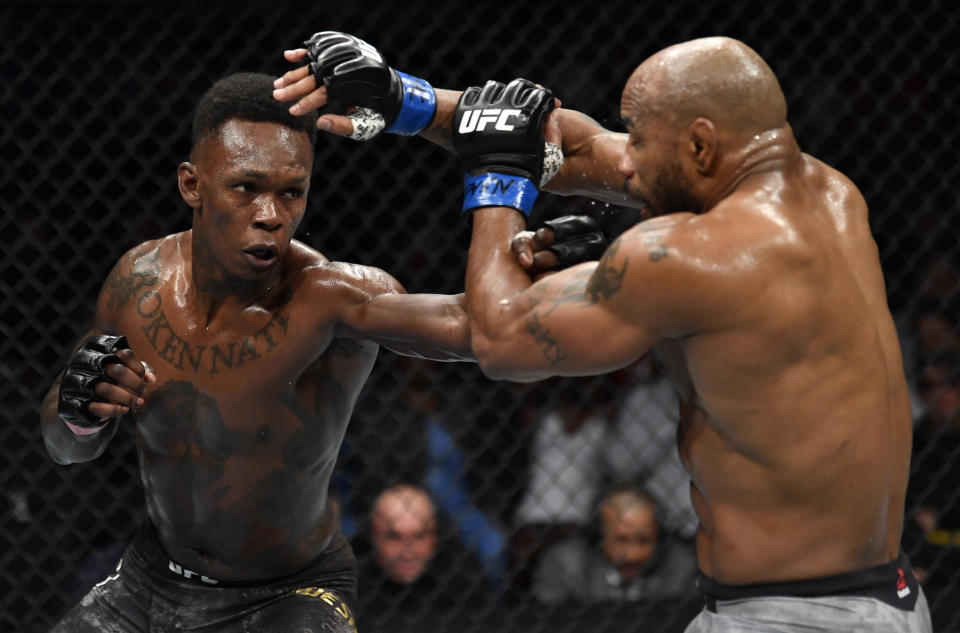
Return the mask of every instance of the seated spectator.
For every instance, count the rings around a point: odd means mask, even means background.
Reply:
[[[542,382],[540,394],[534,394],[534,403],[539,406],[534,423],[534,435],[530,449],[530,460],[525,490],[514,513],[515,528],[511,541],[512,567],[511,590],[515,597],[522,598],[532,582],[529,573],[544,547],[577,534],[590,522],[601,485],[603,453],[606,442],[611,395],[603,380],[594,378],[560,378]],[[540,395],[545,405],[536,401]]]
[[[536,566],[534,586],[534,594],[541,602],[553,604],[568,601],[601,602],[621,602],[686,597],[696,595],[695,579],[697,571],[696,559],[692,546],[663,536],[657,521],[658,510],[652,497],[638,490],[621,486],[604,498],[599,510],[599,543],[582,535],[551,546],[544,551]]]
[[[903,543],[918,576],[929,592],[935,593],[938,588],[955,583],[954,572],[960,568],[960,466],[960,354],[949,349],[936,354],[920,372],[919,390],[925,405],[925,414],[917,426],[914,436]]]
[[[690,497],[690,478],[680,460],[677,445],[677,428],[679,421],[678,397],[674,386],[654,361],[652,354],[647,354],[629,368],[629,382],[632,386],[617,411],[605,442],[603,455],[605,471],[615,484],[622,482],[635,482],[654,498],[659,508],[662,527],[667,531],[684,539],[692,540],[699,524]]]
[[[353,544],[358,561],[358,586],[360,627],[367,621],[379,622],[396,622],[393,618],[409,621],[441,617],[467,605],[487,599],[489,593],[475,557],[454,539],[440,535],[433,501],[423,488],[404,483],[389,487],[376,498],[369,519],[369,541],[359,540]]]

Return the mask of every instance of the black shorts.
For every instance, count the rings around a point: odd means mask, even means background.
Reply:
[[[151,525],[140,530],[120,561],[115,572],[99,583],[54,627],[52,633],[160,633],[179,631],[194,631],[208,633],[248,631],[339,633],[355,633],[354,606],[356,602],[356,561],[348,541],[339,531],[326,551],[312,564],[300,572],[289,576],[256,583],[229,583],[195,573],[170,560],[163,551]]]
[[[919,594],[919,586],[906,555],[902,551],[897,559],[885,564],[853,572],[822,578],[791,582],[784,582],[737,586],[723,585],[701,574],[697,579],[697,583],[706,601],[708,610],[715,611],[717,600],[734,600],[775,596],[798,597],[855,596],[875,599],[900,610],[912,611]]]

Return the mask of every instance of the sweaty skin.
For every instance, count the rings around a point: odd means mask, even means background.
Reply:
[[[595,374],[623,367],[652,349],[679,389],[682,419],[678,433],[680,455],[691,476],[691,495],[701,523],[696,540],[700,571],[724,584],[749,584],[823,577],[889,562],[898,555],[911,443],[909,407],[901,357],[863,196],[843,174],[801,152],[787,123],[784,97],[771,70],[753,51],[735,40],[709,37],[665,49],[638,67],[623,90],[621,114],[629,134],[612,134],[576,112],[560,111],[552,122],[562,135],[567,161],[549,189],[646,207],[656,217],[634,226],[613,243],[599,262],[583,264],[532,283],[510,253],[510,239],[525,227],[513,209],[489,208],[476,211],[466,282],[473,348],[482,369],[494,379],[534,380],[553,375]]]
[[[532,282],[518,261],[530,267],[537,242],[511,240],[526,227],[513,209],[491,208],[476,210],[466,283],[473,349],[484,371],[493,378],[520,380],[606,372],[627,365],[651,349],[670,374],[680,393],[679,451],[691,477],[691,496],[701,521],[696,552],[701,572],[724,584],[747,584],[823,577],[889,562],[898,555],[911,443],[909,405],[899,346],[887,304],[877,248],[869,229],[866,203],[855,185],[842,174],[800,150],[787,123],[785,98],[772,71],[753,50],[729,38],[704,38],[664,49],[637,67],[622,93],[621,114],[629,134],[612,133],[581,113],[559,108],[548,122],[547,138],[562,144],[566,162],[545,189],[641,208],[651,218],[623,234],[597,263],[583,264]],[[302,65],[275,81],[275,95],[297,114],[326,104],[326,93]],[[437,114],[422,136],[449,149],[453,116],[459,93],[437,90]],[[317,126],[340,136],[353,131],[346,116],[323,115]],[[285,52],[288,62],[302,62],[304,49]]]
[[[178,563],[198,573],[225,580],[256,580],[292,574],[322,554],[337,526],[326,495],[338,450],[359,392],[370,372],[380,343],[402,353],[444,360],[471,358],[462,296],[406,295],[397,281],[377,268],[333,262],[291,237],[304,213],[313,155],[308,136],[280,125],[232,119],[218,133],[201,142],[179,172],[181,194],[194,211],[193,229],[141,244],[120,259],[105,282],[98,301],[94,332],[125,334],[139,368],[124,379],[129,391],[143,394],[144,404],[122,418],[115,418],[129,394],[97,393],[118,408],[109,428],[96,435],[78,438],[57,418],[57,383],[45,399],[42,427],[49,453],[59,463],[86,461],[100,455],[119,424],[134,423],[148,513],[168,554]],[[140,361],[154,370],[156,382],[138,381]]]

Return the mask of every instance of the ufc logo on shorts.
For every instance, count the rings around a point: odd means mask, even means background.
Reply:
[[[379,63],[383,63],[383,60],[377,49],[361,39],[353,38],[357,45],[359,50],[362,55]]]
[[[169,570],[187,579],[197,579],[206,584],[215,585],[219,583],[219,581],[193,571],[184,568],[180,565],[172,561],[169,561]]]
[[[495,123],[494,128],[501,131],[514,131],[514,125],[506,122],[508,117],[513,116],[519,116],[522,112],[518,109],[487,108],[482,110],[468,110],[460,123],[459,129],[459,133],[470,133],[475,131],[479,132],[484,130],[489,123]]]

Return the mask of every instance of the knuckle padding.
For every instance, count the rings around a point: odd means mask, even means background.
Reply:
[[[553,230],[555,240],[565,240],[573,236],[593,232],[600,233],[600,228],[596,222],[592,217],[584,215],[566,215],[543,222],[543,225]]]
[[[603,252],[606,246],[606,241],[599,232],[581,236],[563,243],[550,245],[546,248],[557,255],[558,265],[567,266],[574,264],[597,259]]]
[[[58,396],[58,414],[80,426],[98,426],[103,424],[88,411],[89,404],[96,398],[93,389],[98,382],[108,382],[116,384],[106,373],[105,368],[110,363],[123,363],[117,353],[120,349],[130,349],[125,336],[99,335],[90,338],[80,347],[70,360],[62,376]]]

